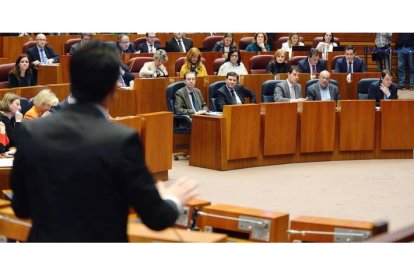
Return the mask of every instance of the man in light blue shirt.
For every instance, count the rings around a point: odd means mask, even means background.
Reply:
[[[336,101],[340,99],[339,91],[337,86],[329,82],[330,80],[330,74],[328,71],[324,70],[319,75],[319,81],[309,86],[307,90],[306,97],[309,100],[317,100],[321,101],[332,100]]]

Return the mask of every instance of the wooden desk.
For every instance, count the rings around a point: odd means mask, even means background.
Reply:
[[[37,79],[37,83],[40,85],[54,84],[58,84],[63,83],[62,72],[61,66],[58,64],[54,64],[56,65],[39,65]]]
[[[360,230],[368,232],[371,235],[376,235],[387,231],[388,225],[387,223],[376,224],[372,222],[340,219],[309,216],[301,216],[290,221],[290,229],[300,231],[313,231],[330,232],[347,233],[351,230]],[[289,234],[289,242],[297,241],[306,242],[346,242],[347,237],[342,236],[328,235],[309,234],[305,235],[295,234]]]
[[[335,112],[335,102],[331,101],[323,102],[318,101],[299,103],[261,103],[262,117],[251,116],[248,124],[259,126],[258,155],[255,150],[253,155],[242,155],[257,144],[245,144],[236,139],[233,145],[229,144],[229,134],[246,138],[246,126],[237,126],[230,123],[234,118],[222,116],[193,116],[191,139],[190,165],[217,170],[225,170],[276,164],[342,160],[389,159],[412,159],[414,146],[412,133],[414,120],[411,113],[413,101],[387,101],[388,105],[396,107],[386,107],[387,118],[382,122],[382,111],[375,111],[375,101],[346,100],[337,102],[341,107],[341,111]],[[295,113],[297,105],[302,106],[301,112]],[[241,110],[248,105],[238,105]],[[399,125],[401,120],[403,128]],[[404,119],[398,119],[400,115]],[[396,136],[395,132],[401,133]],[[244,120],[235,120],[239,122]]]
[[[209,214],[235,218],[261,221],[266,220],[269,226],[262,228],[256,224],[251,224],[252,228],[248,229],[243,224],[236,220],[206,216],[201,216],[201,226],[203,231],[210,231],[220,233],[225,233],[231,236],[251,241],[262,242],[288,242],[288,236],[287,232],[289,221],[289,213],[273,212],[269,211],[224,204],[216,204],[204,207],[203,211]],[[267,232],[268,235],[258,235],[258,233],[262,233]],[[263,228],[267,230],[262,232]],[[258,232],[254,232],[257,228]]]
[[[4,236],[8,238],[8,239],[12,239],[18,241],[27,241],[27,240],[31,226],[17,224],[15,223],[0,219],[0,236]],[[4,216],[11,219],[17,220],[21,222],[30,224],[31,222],[30,220],[22,219],[20,219],[15,216],[13,211],[11,207],[3,207],[5,208],[0,208],[0,216]]]

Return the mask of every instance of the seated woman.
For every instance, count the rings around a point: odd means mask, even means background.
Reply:
[[[288,41],[282,44],[282,49],[287,52],[289,52],[289,58],[291,55],[292,51],[292,47],[295,46],[304,46],[304,43],[300,42],[300,37],[299,33],[290,33],[288,39]]]
[[[168,72],[164,64],[167,60],[168,62],[168,57],[166,51],[162,49],[157,49],[153,56],[154,61],[148,62],[145,63],[141,69],[138,76],[143,77],[151,78],[156,77],[168,77]]]
[[[30,86],[34,86],[35,82],[34,77],[30,68],[29,67],[29,60],[28,55],[24,54],[21,54],[17,59],[14,68],[9,72],[8,77],[8,83],[9,81],[8,87],[10,88],[19,87]]]
[[[16,147],[16,137],[18,132],[18,128],[20,128],[23,116],[20,112],[21,108],[20,103],[20,98],[18,95],[11,93],[6,93],[3,98],[0,102],[0,121],[3,126],[4,124],[4,132],[0,129],[0,152],[5,152],[11,147]],[[5,137],[1,134],[5,134]]]
[[[219,76],[227,76],[228,71],[229,72],[235,72],[239,75],[246,75],[248,74],[247,70],[241,60],[241,55],[239,50],[233,50],[229,52],[229,56],[228,57],[225,61],[220,67],[218,73]]]
[[[337,43],[334,42],[334,34],[332,33],[325,33],[323,37],[323,41],[319,42],[317,46],[316,47],[317,50],[322,53],[322,58],[325,59],[326,59],[326,54],[324,54],[324,53],[333,51],[333,47],[337,47],[338,46]]]
[[[34,97],[33,102],[33,107],[25,113],[24,118],[24,120],[32,120],[40,117],[44,117],[49,115],[50,114],[50,110],[52,106],[56,106],[59,102],[58,98],[55,95],[51,90],[47,89],[43,89]]]
[[[248,45],[245,50],[247,51],[254,52],[258,52],[260,51],[265,52],[270,51],[270,45],[268,45],[268,39],[266,33],[256,33],[254,36],[254,38],[251,44]]]
[[[190,71],[195,73],[197,77],[198,76],[206,76],[208,75],[205,67],[202,62],[201,57],[201,53],[198,48],[194,47],[193,47],[187,53],[185,62],[181,68],[180,72],[180,76],[183,77],[186,73]]]
[[[280,49],[276,51],[273,57],[273,60],[270,61],[266,67],[266,73],[276,74],[283,73],[287,73],[288,71],[288,65],[286,61],[285,62],[286,55],[285,57],[286,53],[283,49]]]
[[[212,51],[218,52],[222,52],[222,57],[226,59],[227,59],[229,51],[234,51],[238,48],[237,47],[233,39],[233,34],[231,33],[226,33],[222,41],[218,41],[213,48]]]

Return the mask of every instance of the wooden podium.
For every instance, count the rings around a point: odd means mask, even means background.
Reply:
[[[287,232],[289,221],[289,214],[242,207],[223,204],[214,204],[214,205],[203,207],[204,216],[201,212],[201,231],[223,233],[238,240],[261,242],[288,242],[288,236]]]
[[[41,85],[54,84],[58,84],[63,83],[62,70],[60,64],[51,64],[49,65],[39,65],[38,71],[37,74],[37,84]]]
[[[290,234],[289,237],[290,242],[350,242],[363,241],[377,234],[386,232],[388,228],[388,224],[384,222],[374,223],[373,222],[349,220],[330,218],[307,216],[300,216],[290,221],[290,231],[304,231],[302,234],[296,233]],[[309,234],[305,231],[310,231]]]

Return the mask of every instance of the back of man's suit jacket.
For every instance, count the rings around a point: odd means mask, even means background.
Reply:
[[[138,134],[132,129],[107,121],[103,114],[94,106],[86,104],[72,104],[55,115],[25,123],[22,127],[21,135],[26,139],[19,139],[10,183],[14,193],[12,205],[17,217],[31,218],[33,224],[28,241],[42,242],[127,242],[127,219],[129,206],[135,207],[144,223],[152,229],[158,230],[172,225],[177,217],[177,210],[172,202],[161,199],[154,185],[154,181],[145,164],[142,148]]]

